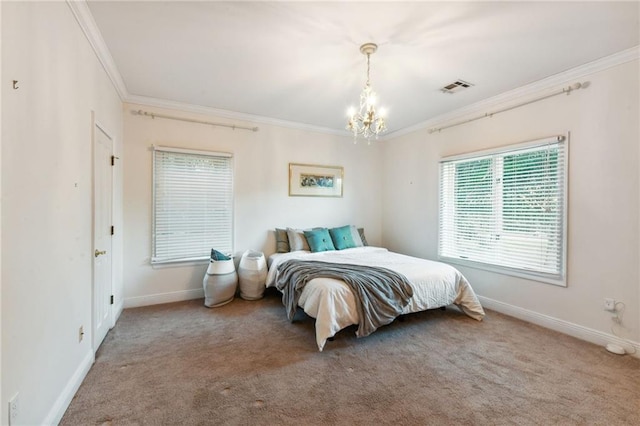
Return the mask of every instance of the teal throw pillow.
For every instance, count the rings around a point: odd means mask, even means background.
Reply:
[[[211,255],[210,257],[212,261],[216,261],[229,260],[232,258],[222,253],[217,250],[213,249],[211,249]]]
[[[356,243],[354,242],[351,230],[351,227],[348,225],[343,227],[333,228],[329,230],[334,246],[337,250],[341,250],[356,247]]]
[[[316,252],[329,251],[335,250],[332,240],[328,230],[325,228],[320,229],[316,229],[309,231],[304,230],[304,235],[307,241],[312,252]]]

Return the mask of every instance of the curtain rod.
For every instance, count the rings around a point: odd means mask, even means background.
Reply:
[[[484,118],[491,117],[496,114],[504,112],[530,104],[555,96],[566,93],[568,96],[573,91],[582,88],[587,88],[589,84],[588,82],[583,83],[577,82],[572,85],[553,93],[536,98],[525,102],[508,107],[476,117],[458,122],[448,125],[436,128],[432,128],[428,130],[429,134],[464,124]]]
[[[219,123],[207,121],[185,118],[167,115],[154,113],[149,112],[141,110],[131,110],[132,114],[137,115],[148,116],[153,119],[158,118],[162,118],[175,120],[209,125],[223,127],[231,128],[234,130],[238,129],[242,130],[246,130],[256,132],[260,129],[257,127],[251,127],[235,125],[223,123]]]

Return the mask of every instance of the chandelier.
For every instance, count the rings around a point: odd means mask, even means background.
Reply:
[[[349,120],[346,129],[353,133],[355,144],[359,135],[365,138],[370,143],[372,136],[377,139],[378,135],[386,130],[386,125],[384,117],[385,113],[381,107],[377,116],[375,107],[377,95],[370,86],[370,56],[377,51],[377,45],[373,43],[365,43],[360,48],[360,52],[367,56],[367,77],[365,86],[360,96],[359,110],[352,106],[348,111]]]

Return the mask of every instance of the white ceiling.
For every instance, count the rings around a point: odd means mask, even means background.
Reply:
[[[358,50],[364,42],[376,42],[380,48],[371,58],[371,82],[388,114],[388,127],[392,133],[457,109],[635,46],[639,44],[639,2],[276,2],[92,1],[87,4],[130,95],[153,98],[339,130],[345,129],[347,108],[356,103],[365,81],[366,59]],[[467,80],[476,86],[456,94],[443,94],[439,89],[457,79]]]

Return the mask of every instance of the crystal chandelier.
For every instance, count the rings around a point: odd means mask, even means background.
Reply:
[[[358,135],[362,135],[370,143],[372,137],[377,137],[386,130],[386,125],[384,117],[384,111],[381,107],[377,116],[375,107],[377,95],[370,86],[370,56],[377,51],[377,45],[373,43],[365,43],[360,48],[360,52],[367,56],[367,77],[365,86],[360,96],[360,105],[358,110],[353,107],[348,111],[349,120],[346,129],[353,133],[355,144],[357,141]]]

